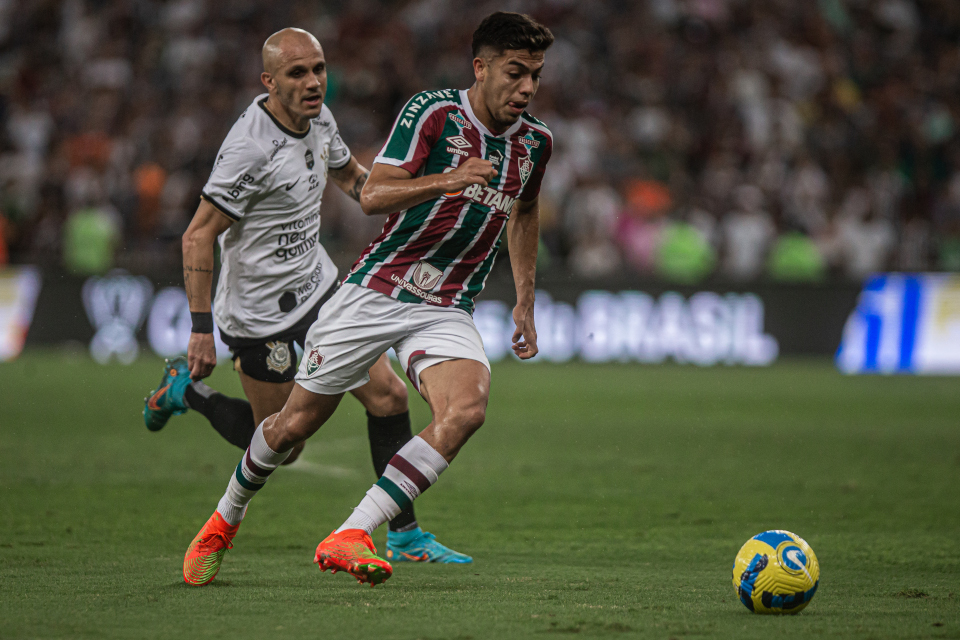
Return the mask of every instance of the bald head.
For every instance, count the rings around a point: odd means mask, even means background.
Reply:
[[[285,28],[271,35],[265,42],[262,49],[262,58],[264,71],[271,74],[276,74],[283,65],[300,58],[312,57],[318,52],[322,54],[322,49],[318,40],[311,34],[301,29],[295,28]]]
[[[271,35],[265,42],[262,51],[264,70],[261,75],[261,81],[270,94],[266,105],[271,114],[281,114],[281,120],[294,124],[293,131],[303,131],[309,127],[309,119],[319,116],[327,86],[326,63],[321,46],[315,37],[302,29],[288,28]]]

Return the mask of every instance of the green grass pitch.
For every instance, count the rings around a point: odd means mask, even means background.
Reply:
[[[343,575],[321,574],[312,562],[316,544],[343,520],[373,481],[362,408],[351,398],[307,445],[303,463],[276,473],[253,504],[217,579],[206,588],[184,586],[180,566],[187,545],[214,508],[242,452],[221,440],[198,414],[176,418],[160,433],[148,433],[140,420],[141,399],[158,381],[162,362],[146,357],[129,367],[96,365],[85,356],[34,350],[0,370],[0,637],[60,638],[536,638],[563,637],[647,638],[958,638],[960,633],[960,392],[957,379],[843,378],[825,361],[786,361],[770,369],[563,365],[507,363],[495,366],[487,422],[436,486],[416,503],[419,520],[441,540],[476,557],[471,566],[398,565],[393,579],[372,590]],[[751,614],[738,602],[731,584],[731,563],[740,546],[752,535],[772,527],[793,530],[811,543],[822,565],[820,591],[800,616],[766,617]],[[210,383],[233,395],[241,393],[235,374],[221,364]],[[430,419],[422,399],[411,397],[416,428]]]

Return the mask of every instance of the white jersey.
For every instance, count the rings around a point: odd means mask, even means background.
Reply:
[[[202,197],[235,222],[220,237],[222,267],[214,301],[215,320],[221,331],[234,338],[259,338],[274,335],[296,325],[337,279],[337,269],[319,242],[321,200],[329,169],[344,168],[352,155],[341,138],[333,115],[325,104],[305,133],[296,133],[283,126],[265,107],[267,93],[257,97],[235,123],[221,146],[215,166],[202,192]]]

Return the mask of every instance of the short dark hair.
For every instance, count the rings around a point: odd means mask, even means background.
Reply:
[[[477,57],[483,48],[490,48],[495,50],[498,56],[506,50],[513,50],[544,51],[554,43],[554,37],[550,30],[527,15],[513,12],[495,12],[485,18],[473,34],[472,45],[473,56]]]

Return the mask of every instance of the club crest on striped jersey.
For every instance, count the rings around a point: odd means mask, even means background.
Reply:
[[[324,361],[324,356],[319,353],[318,349],[313,348],[306,357],[306,376],[309,377],[317,373],[320,369]]]
[[[412,283],[422,290],[428,291],[432,290],[439,282],[444,272],[424,261],[421,261],[417,263],[412,276]]]
[[[518,165],[521,182],[521,186],[524,187],[533,170],[533,163],[529,156],[518,157]]]

